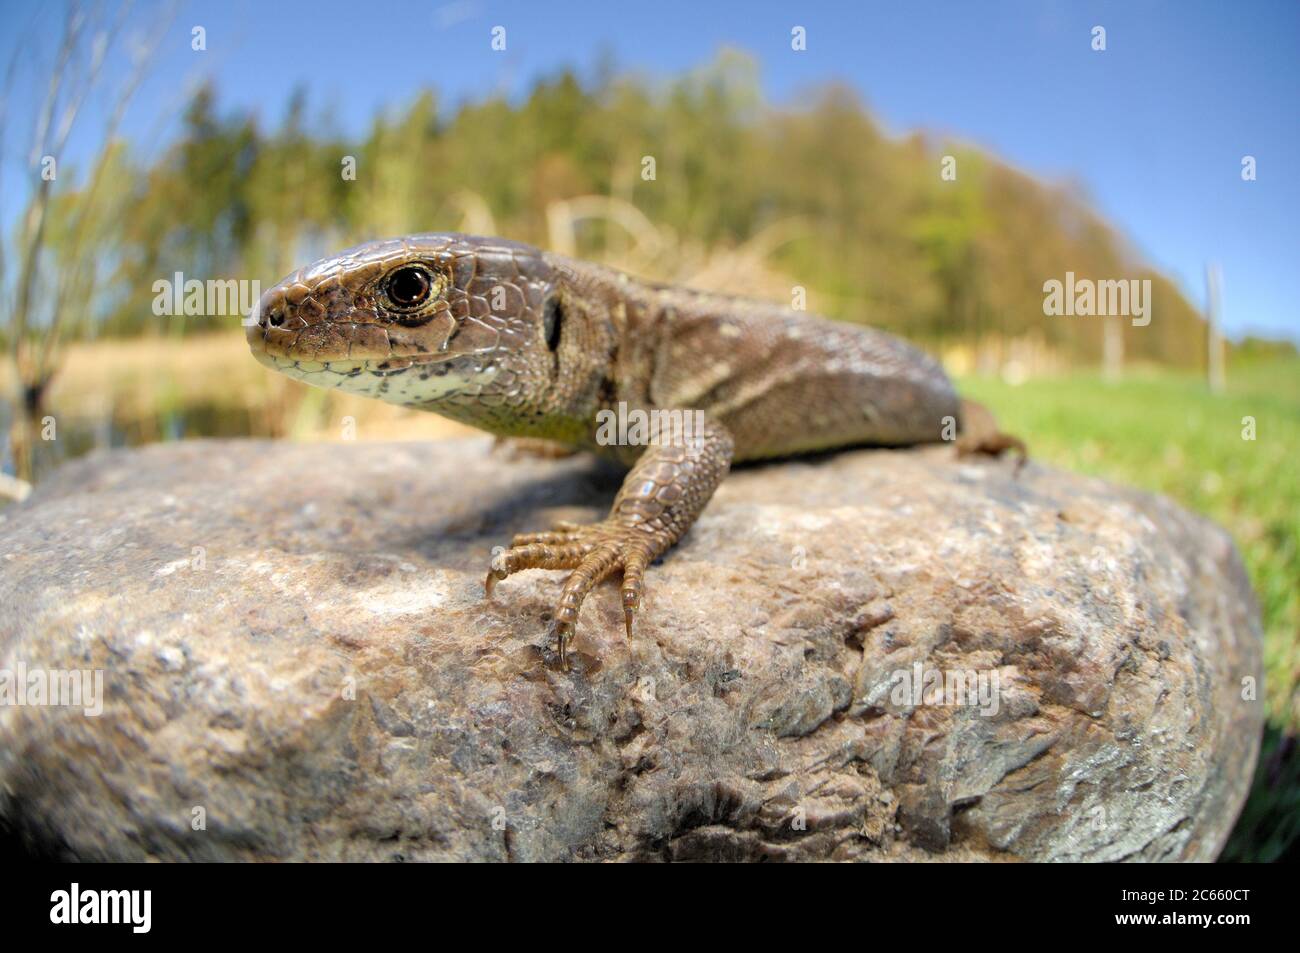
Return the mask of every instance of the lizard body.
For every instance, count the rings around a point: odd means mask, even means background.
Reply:
[[[863,445],[908,445],[951,439],[962,405],[938,362],[886,333],[800,314],[771,304],[640,281],[620,272],[500,239],[440,233],[363,244],[300,270],[263,295],[247,340],[259,361],[300,380],[432,411],[501,436],[545,439],[617,459],[631,468],[606,520],[590,526],[563,524],[550,531],[520,535],[491,563],[486,586],[528,567],[571,570],[555,610],[556,632],[562,664],[583,599],[598,582],[622,569],[622,598],[628,635],[640,603],[645,568],[686,533],[734,462]],[[630,410],[650,419],[633,441],[610,441],[609,416]],[[994,450],[1019,443],[989,430]]]

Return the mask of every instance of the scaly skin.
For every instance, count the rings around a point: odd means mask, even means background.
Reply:
[[[247,338],[256,357],[268,366],[314,385],[335,387],[438,413],[504,437],[540,438],[608,456],[632,466],[606,520],[591,526],[564,524],[549,532],[516,536],[508,550],[493,559],[485,589],[521,569],[570,569],[554,616],[561,664],[586,594],[620,569],[627,635],[640,604],[644,570],[690,528],[733,463],[861,444],[898,445],[934,442],[949,436],[963,411],[940,365],[911,346],[879,331],[801,315],[770,304],[642,282],[608,268],[556,256],[519,243],[454,234],[424,234],[358,246],[296,272],[263,296]],[[599,411],[616,411],[622,402],[628,410],[701,411],[689,432],[671,432],[660,419],[638,446],[610,445],[601,439]]]

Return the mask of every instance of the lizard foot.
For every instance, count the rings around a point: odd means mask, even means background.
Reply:
[[[1014,472],[1017,476],[1029,458],[1026,444],[1018,437],[1001,431],[993,414],[981,404],[968,400],[962,400],[962,432],[956,441],[957,455],[961,457],[980,455],[996,458],[1009,451],[1016,453],[1018,458]]]
[[[997,431],[966,442],[959,440],[957,445],[958,457],[981,455],[996,458],[1009,451],[1015,453],[1017,457],[1014,473],[1018,475],[1028,461],[1028,452],[1025,444],[1020,438]]]
[[[655,544],[649,533],[634,526],[608,520],[592,525],[559,523],[553,531],[516,535],[509,548],[494,555],[485,583],[486,596],[491,599],[496,582],[518,571],[535,568],[572,570],[564,584],[555,612],[555,633],[561,666],[568,669],[567,646],[572,638],[583,600],[594,587],[618,569],[623,571],[622,600],[626,633],[631,638],[633,619],[640,605],[644,572],[656,552]]]

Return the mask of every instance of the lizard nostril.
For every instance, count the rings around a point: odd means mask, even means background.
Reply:
[[[285,318],[283,312],[274,312],[268,316],[269,325],[275,327],[281,327],[284,323]]]

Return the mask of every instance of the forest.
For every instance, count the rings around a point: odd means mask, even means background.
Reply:
[[[539,81],[519,103],[495,97],[447,108],[431,88],[377,117],[362,139],[340,135],[326,105],[296,94],[278,122],[222,108],[219,88],[205,84],[188,100],[179,137],[147,163],[125,141],[108,140],[91,168],[63,169],[48,204],[26,309],[8,308],[0,330],[11,350],[48,350],[49,361],[20,360],[28,386],[38,388],[57,362],[50,342],[108,336],[183,335],[233,323],[218,315],[178,317],[155,314],[153,284],[176,273],[212,280],[257,280],[265,288],[300,264],[360,240],[418,231],[457,230],[498,234],[613,263],[644,275],[778,301],[802,289],[812,311],[901,333],[971,370],[996,371],[1013,357],[1034,371],[1096,365],[1103,357],[1106,318],[1044,313],[1046,283],[1073,280],[1151,282],[1149,325],[1115,321],[1120,360],[1195,369],[1207,360],[1203,318],[1172,282],[1149,267],[1095,211],[1076,182],[1042,183],[972,146],[922,135],[890,136],[851,89],[833,86],[813,90],[797,106],[776,109],[762,103],[755,61],[729,50],[707,66],[665,84],[611,72],[582,81],[570,70]],[[8,258],[21,262],[31,214],[20,216]]]

